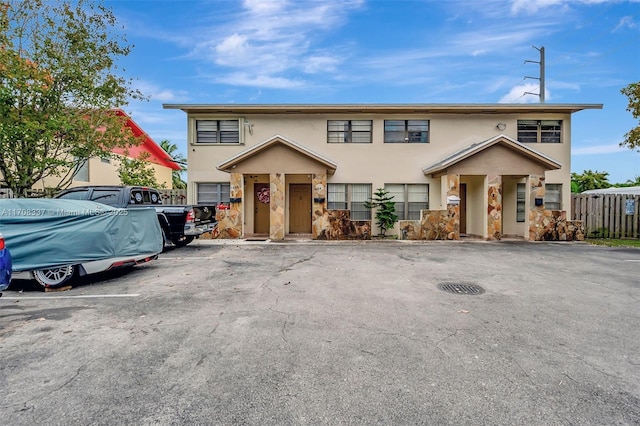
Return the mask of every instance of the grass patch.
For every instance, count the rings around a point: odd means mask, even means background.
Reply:
[[[611,247],[631,247],[640,248],[640,240],[622,239],[592,239],[588,238],[590,239],[585,239],[585,241],[591,244],[595,245],[599,245]]]

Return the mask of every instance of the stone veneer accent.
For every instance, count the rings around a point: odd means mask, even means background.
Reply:
[[[456,228],[457,222],[455,216],[455,210],[451,207],[447,210],[421,210],[421,220],[399,220],[399,226],[402,239],[413,240],[450,240],[459,239],[459,234],[456,233]],[[454,237],[458,234],[458,238]]]
[[[230,173],[230,199],[238,199],[241,201],[234,203],[230,203],[229,210],[216,210],[217,227],[212,232],[204,234],[200,238],[227,239],[233,239],[240,238],[243,234],[243,217],[242,213],[244,204],[243,193],[243,175],[240,173]]]
[[[502,235],[502,179],[500,175],[487,175],[488,191],[488,199],[487,222],[487,240],[495,239],[500,240]]]
[[[327,204],[327,174],[314,174],[312,178],[312,210],[313,214],[312,223],[312,239],[317,239],[323,229],[329,229],[328,225],[328,221],[322,221]]]
[[[329,210],[323,209],[322,217],[315,221],[313,231],[314,239],[323,240],[350,240],[354,239],[361,240],[367,240],[371,239],[371,221],[354,221],[350,220],[350,210]]]
[[[544,204],[537,206],[535,204],[535,198],[544,199],[545,191],[545,176],[531,175],[529,178],[530,190],[529,207],[530,205],[529,218],[529,240],[536,241],[540,241],[541,237],[544,232],[543,226],[544,212]]]
[[[582,221],[570,221],[566,220],[566,211],[556,211],[544,210],[543,212],[541,224],[541,230],[538,241],[584,241],[585,230]]]
[[[270,174],[270,239],[276,241],[284,240],[285,234],[285,175],[281,173]]]
[[[447,214],[450,224],[449,229],[452,228],[448,233],[446,239],[453,240],[459,240],[460,236],[460,205],[459,204],[447,204]],[[459,175],[455,174],[447,174],[447,197],[451,196],[460,197],[459,186]]]

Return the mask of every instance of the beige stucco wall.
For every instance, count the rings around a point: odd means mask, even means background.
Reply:
[[[101,158],[90,158],[88,161],[88,169],[89,181],[73,180],[70,187],[74,187],[88,185],[122,185],[117,170],[119,163],[119,158],[111,158],[108,162],[104,162]],[[172,169],[168,167],[152,163],[148,163],[153,167],[156,180],[161,187],[164,184],[165,189],[172,189]],[[55,187],[61,179],[53,177],[48,177],[34,185],[34,189],[42,190],[47,187]]]
[[[550,119],[563,120],[562,144],[527,144],[532,148],[563,164],[563,169],[546,173],[546,183],[563,183],[563,207],[570,216],[570,114],[413,114],[346,113],[336,114],[292,114],[257,114],[238,116],[207,114],[193,114],[188,117],[189,140],[188,153],[189,175],[189,202],[195,202],[196,190],[194,183],[219,182],[229,182],[229,174],[216,169],[216,165],[245,150],[278,134],[338,164],[335,174],[328,176],[328,183],[372,183],[372,190],[390,183],[429,183],[429,209],[446,209],[442,194],[440,178],[427,177],[422,173],[423,168],[471,144],[483,141],[502,133],[517,140],[517,119]],[[251,121],[253,134],[248,133],[245,126],[241,126],[243,144],[223,145],[194,145],[195,118],[202,119],[238,119]],[[430,119],[430,144],[384,144],[384,119]],[[373,120],[373,144],[353,144],[327,143],[327,120]],[[515,173],[521,172],[509,167],[519,165],[520,157],[511,154],[507,148],[495,147],[505,150],[506,159],[502,164],[495,160],[496,156],[484,157],[481,153],[474,162],[478,166],[483,166]],[[275,150],[270,154],[275,162],[283,160],[288,154]],[[506,123],[506,128],[500,132],[496,127],[499,122]],[[253,167],[264,167],[254,162]],[[246,161],[247,171],[250,163]]]

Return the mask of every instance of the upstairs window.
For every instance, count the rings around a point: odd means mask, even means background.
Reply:
[[[562,142],[561,138],[562,122],[561,120],[518,120],[518,141],[525,143],[560,143]]]
[[[196,134],[195,142],[198,144],[240,144],[239,120],[195,120]]]
[[[328,120],[328,143],[372,143],[372,120]]]
[[[429,143],[429,120],[384,120],[384,143]]]

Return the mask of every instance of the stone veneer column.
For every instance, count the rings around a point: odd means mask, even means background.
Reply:
[[[539,206],[535,206],[535,198],[544,200],[545,190],[545,178],[543,174],[542,176],[536,175],[531,175],[529,178],[529,203],[530,207],[529,216],[529,240],[538,241],[542,239],[542,235],[544,231],[543,221],[544,219],[544,202]]]
[[[447,234],[446,238],[450,240],[459,240],[460,236],[460,206],[459,202],[455,204],[451,204],[447,203],[448,223],[446,227]],[[455,174],[449,174],[446,176],[447,180],[447,198],[451,196],[459,199],[460,195],[459,188],[459,175]]]
[[[502,234],[501,232],[502,228],[502,180],[500,175],[487,175],[488,191],[487,227],[487,239],[490,240],[495,239],[500,241]]]
[[[317,239],[324,227],[324,215],[327,205],[327,176],[324,172],[323,174],[314,174],[312,180],[312,213],[313,211],[312,220],[312,239]]]
[[[277,173],[273,174],[270,174],[270,239],[276,241],[284,240],[285,234],[285,174],[281,173]]]
[[[243,188],[244,187],[243,176],[241,173],[230,173],[230,199],[236,202],[230,203],[229,216],[231,227],[237,232],[238,236],[242,236],[244,234],[243,229],[243,213],[244,209]]]
[[[217,228],[212,233],[212,238],[229,239],[240,238],[243,234],[243,208],[244,204],[243,195],[243,175],[240,173],[230,173],[230,202],[229,209],[216,209]]]

